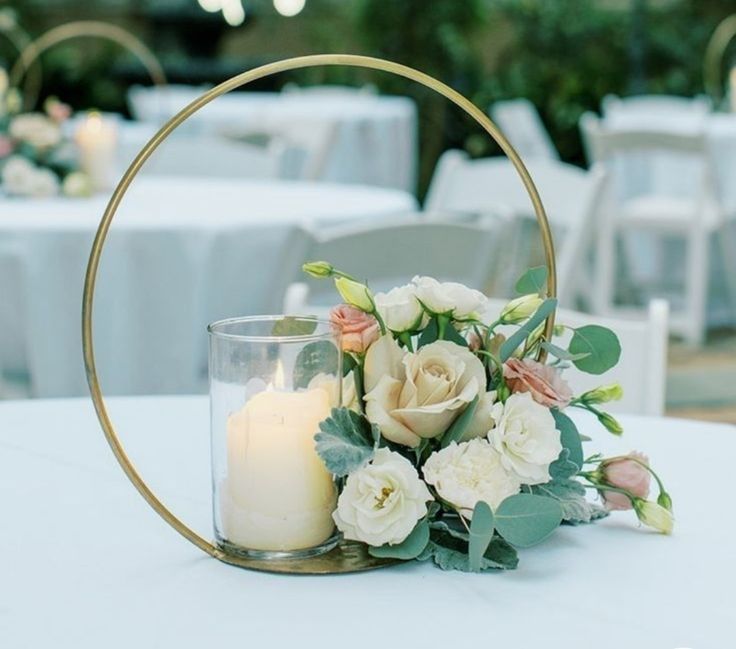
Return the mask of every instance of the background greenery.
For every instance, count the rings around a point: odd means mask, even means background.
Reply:
[[[690,95],[702,92],[702,60],[705,46],[717,22],[736,10],[735,0],[379,0],[309,0],[303,13],[288,20],[274,13],[271,0],[245,0],[249,15],[243,27],[228,28],[218,15],[204,13],[193,0],[96,0],[92,4],[73,0],[0,0],[0,7],[12,7],[27,30],[35,35],[54,25],[78,18],[99,18],[127,26],[147,41],[160,57],[172,81],[188,83],[214,83],[248,67],[283,56],[328,51],[343,51],[378,55],[414,66],[442,79],[484,107],[499,99],[527,97],[536,105],[565,161],[584,163],[577,124],[582,111],[597,110],[604,95],[650,92]],[[447,147],[465,147],[474,155],[494,154],[492,143],[437,96],[392,77],[345,69],[320,69],[266,82],[261,87],[276,88],[288,80],[315,83],[334,82],[359,84],[371,81],[383,91],[411,95],[420,107],[421,170],[420,193],[426,187],[437,157]],[[124,94],[128,83],[148,81],[138,66],[111,46],[101,44],[92,51],[77,45],[59,46],[44,56],[45,94],[56,94],[80,108],[92,106],[125,111]],[[12,57],[12,49],[0,38],[0,66]]]

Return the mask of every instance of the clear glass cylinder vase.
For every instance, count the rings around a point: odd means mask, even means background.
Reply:
[[[337,537],[332,515],[336,505],[337,491],[333,476],[326,469],[316,452],[314,438],[320,424],[341,401],[342,365],[339,336],[325,320],[279,316],[258,316],[225,320],[210,325],[210,381],[214,532],[217,544],[227,553],[265,559],[312,556],[327,551],[336,545]]]

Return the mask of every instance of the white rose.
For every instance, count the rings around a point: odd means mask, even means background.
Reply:
[[[477,318],[486,310],[488,300],[482,293],[458,283],[450,282],[439,283],[435,278],[415,276],[412,281],[416,288],[416,296],[430,312],[437,314],[450,314],[456,319],[464,319]]]
[[[11,156],[5,163],[2,169],[2,184],[3,188],[8,195],[26,196],[30,194],[33,178],[36,168],[30,161],[21,156]]]
[[[495,391],[486,392],[481,395],[473,417],[466,428],[462,437],[457,441],[464,442],[479,437],[486,437],[491,429],[495,426],[495,422],[494,415],[499,412],[496,406],[497,392]]]
[[[414,467],[406,458],[385,448],[377,449],[371,463],[349,475],[338,500],[337,509],[333,514],[336,525],[346,539],[360,541],[372,546],[391,545],[399,544],[406,539],[421,518],[427,514],[426,502],[433,500],[431,494]]]
[[[343,378],[342,391],[342,401],[341,406],[357,412],[361,412],[360,411],[355,382],[355,378],[352,370]],[[329,394],[329,398],[331,405],[337,403],[337,390],[338,386],[337,379],[332,375],[323,373],[319,373],[312,378],[308,385],[308,389],[323,389]]]
[[[398,333],[417,330],[421,327],[424,314],[423,308],[416,296],[416,289],[412,284],[394,288],[387,293],[377,293],[374,297],[376,307],[385,324],[389,329]]]
[[[458,444],[453,442],[445,448],[430,455],[423,467],[423,474],[426,482],[434,486],[441,498],[455,506],[469,520],[478,501],[484,501],[494,510],[504,499],[519,492],[521,484],[517,478],[504,467],[500,455],[485,439],[476,439]]]
[[[433,438],[443,434],[474,398],[484,390],[486,376],[482,363],[468,349],[448,341],[437,341],[423,347],[415,353],[403,352],[391,335],[384,335],[370,347],[365,357],[364,374],[366,416],[373,423],[379,426],[384,437],[394,442],[412,447],[417,447],[423,438]]]
[[[59,126],[46,116],[40,113],[29,113],[20,115],[12,119],[9,128],[9,134],[11,138],[25,142],[37,148],[50,148],[59,144],[62,136]]]
[[[30,182],[29,195],[38,198],[43,198],[53,196],[57,194],[59,190],[59,183],[58,179],[54,173],[47,169],[36,169],[31,176]]]
[[[534,401],[530,392],[512,394],[503,405],[497,403],[495,412],[496,426],[488,433],[488,439],[496,450],[500,453],[502,462],[507,469],[515,474],[522,483],[531,485],[545,483],[550,480],[549,465],[557,459],[562,449],[560,435],[550,410]]]

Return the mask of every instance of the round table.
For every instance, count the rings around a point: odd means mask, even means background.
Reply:
[[[183,648],[236,643],[249,647],[321,646],[334,641],[351,648],[479,646],[560,649],[588,645],[597,649],[660,648],[724,649],[731,639],[736,556],[730,533],[734,527],[727,505],[736,446],[735,426],[660,418],[621,417],[626,431],[622,439],[612,438],[584,415],[574,415],[582,431],[595,437],[586,448],[612,453],[638,448],[648,452],[674,498],[677,521],[673,536],[664,537],[639,526],[631,512],[615,514],[596,525],[560,528],[546,543],[521,552],[517,571],[474,575],[444,572],[428,564],[412,563],[363,574],[328,577],[291,577],[243,571],[207,557],[165,525],[142,500],[118,468],[98,426],[89,399],[0,403],[0,488],[3,522],[0,532],[0,635],[4,647],[73,649],[177,646]],[[208,405],[205,397],[110,398],[109,409],[127,448],[145,478],[174,511],[204,535],[211,536]]]
[[[370,187],[301,182],[141,177],[130,188],[113,223],[101,262],[95,314],[97,352],[102,383],[107,391],[118,394],[189,393],[201,390],[206,372],[206,323],[226,316],[281,312],[283,295],[288,284],[301,276],[300,267],[308,253],[312,232],[333,225],[395,216],[416,210],[416,199],[406,192]],[[82,364],[80,315],[83,280],[93,236],[109,197],[100,196],[90,199],[0,199],[0,370],[17,375],[28,373],[35,396],[74,396],[86,393]]]
[[[326,159],[321,167],[319,179],[326,181],[356,183],[397,188],[412,191],[416,183],[418,147],[417,140],[417,112],[415,103],[407,97],[378,95],[327,88],[323,91],[265,92],[232,92],[219,98],[199,111],[180,127],[181,133],[243,132],[266,131],[299,142],[327,144]],[[161,124],[203,93],[205,88],[173,85],[161,88],[133,87],[128,95],[133,115],[141,121]]]

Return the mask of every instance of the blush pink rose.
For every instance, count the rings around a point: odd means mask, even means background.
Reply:
[[[510,390],[514,392],[529,392],[534,400],[538,403],[549,408],[556,407],[561,409],[567,406],[573,397],[572,391],[568,385],[560,376],[559,372],[554,368],[530,359],[523,360],[513,358],[504,363],[504,377]]]
[[[631,452],[627,456],[602,463],[600,467],[604,482],[611,486],[626,490],[635,497],[646,499],[649,494],[651,477],[649,471],[640,462],[648,466],[648,457],[638,452]],[[602,491],[601,494],[605,502],[606,508],[610,510],[627,510],[632,508],[631,500],[627,495],[609,491]]]
[[[370,345],[379,338],[379,326],[375,317],[347,304],[343,304],[331,309],[330,318],[332,325],[342,333],[342,350],[358,353],[364,353]]]
[[[8,138],[4,136],[0,135],[0,159],[4,158],[8,156],[12,153],[13,149],[13,145],[12,141]]]
[[[71,114],[71,107],[67,104],[55,99],[50,98],[45,105],[45,109],[48,117],[58,124],[59,124],[67,120]]]

